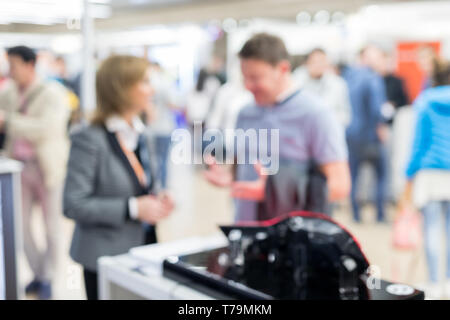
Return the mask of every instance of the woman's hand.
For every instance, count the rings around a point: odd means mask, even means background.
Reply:
[[[389,138],[390,134],[390,130],[388,125],[384,124],[382,124],[378,126],[376,130],[377,135],[381,143],[386,143]]]
[[[143,222],[154,224],[163,219],[169,216],[172,211],[174,207],[174,203],[169,195],[157,197],[152,195],[145,195],[137,198],[138,208],[138,219]]]
[[[165,207],[165,208],[171,212],[175,207],[175,203],[172,196],[166,191],[162,191],[162,192],[158,194],[158,198],[162,203]]]
[[[398,201],[397,206],[395,217],[394,219],[397,219],[399,215],[407,210],[412,210],[413,208],[412,195],[412,188],[413,186],[412,181],[407,181],[404,189]]]

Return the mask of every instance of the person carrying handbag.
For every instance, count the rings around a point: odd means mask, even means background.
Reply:
[[[414,136],[411,155],[406,172],[408,181],[400,201],[400,208],[404,209],[412,205],[421,211],[423,215],[424,244],[428,269],[429,283],[426,290],[426,297],[433,299],[442,298],[443,281],[440,281],[439,273],[440,257],[443,236],[442,232],[445,227],[446,263],[445,295],[450,299],[450,132],[449,128],[450,118],[450,63],[435,61],[433,80],[433,87],[424,91],[414,102],[414,109],[417,114],[417,119]]]
[[[67,134],[67,126],[70,114],[69,105],[64,87],[57,82],[45,82],[38,77],[36,70],[36,54],[32,49],[24,46],[19,46],[8,49],[8,57],[13,84],[1,94],[0,128],[5,134],[5,152],[6,156],[22,162],[24,166],[21,177],[23,235],[25,253],[34,277],[32,281],[25,287],[26,294],[37,294],[40,299],[50,299],[52,295],[52,283],[55,279],[58,267],[58,254],[61,242],[60,235],[60,227],[62,192],[70,144]],[[42,209],[42,216],[45,227],[46,247],[43,251],[39,249],[32,234],[31,219],[33,204],[38,204]]]

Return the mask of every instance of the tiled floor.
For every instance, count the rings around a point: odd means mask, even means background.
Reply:
[[[227,191],[213,187],[206,183],[201,176],[200,168],[182,165],[172,165],[170,175],[169,187],[176,200],[177,207],[172,216],[158,225],[158,235],[161,242],[197,235],[207,235],[218,231],[217,225],[232,223],[232,205]],[[391,246],[391,224],[378,225],[374,222],[375,213],[373,208],[369,207],[363,209],[363,223],[357,225],[352,222],[348,206],[344,205],[335,214],[334,218],[345,226],[359,241],[368,259],[374,267],[373,271],[378,273],[382,278],[420,286],[425,280],[425,266],[423,250],[415,252],[395,252]],[[54,296],[55,299],[85,299],[81,268],[71,260],[68,254],[73,228],[73,222],[64,218],[62,229],[61,265],[58,274],[57,284]],[[22,254],[20,258],[21,278],[24,285],[32,278],[25,258]],[[39,219],[39,212],[35,213],[33,223],[38,240],[42,240],[41,225]],[[390,220],[394,210],[390,209],[389,214]]]

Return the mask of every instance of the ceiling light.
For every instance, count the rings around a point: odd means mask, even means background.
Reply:
[[[296,20],[298,24],[302,26],[304,25],[308,25],[311,21],[311,16],[308,12],[304,11],[301,12],[296,15]]]
[[[337,11],[333,13],[331,19],[332,22],[335,23],[340,24],[338,23],[343,23],[345,19],[345,15],[344,13],[340,11]]]
[[[230,32],[234,31],[237,27],[237,25],[238,25],[236,20],[232,18],[228,18],[224,20],[222,24],[223,30],[226,32]]]
[[[323,25],[328,23],[330,18],[330,14],[328,11],[324,10],[319,10],[314,16],[314,22],[316,22],[318,24]]]

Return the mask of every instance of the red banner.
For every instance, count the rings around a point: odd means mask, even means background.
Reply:
[[[441,48],[441,42],[402,42],[397,44],[396,53],[397,60],[396,71],[397,75],[403,79],[406,89],[410,101],[414,101],[418,94],[422,91],[427,78],[426,74],[421,66],[420,61],[419,53],[422,48],[431,48],[438,56]]]

